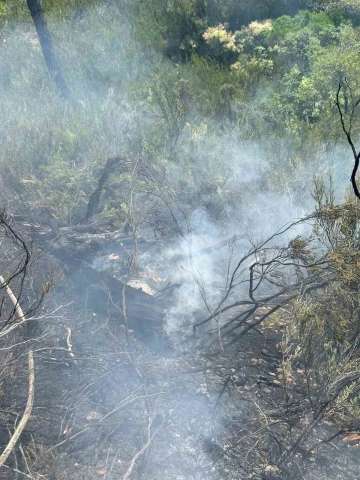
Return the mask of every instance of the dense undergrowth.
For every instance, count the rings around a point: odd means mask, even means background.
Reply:
[[[61,8],[54,2],[44,3],[55,46],[72,97],[66,103],[59,98],[48,76],[34,27],[22,1],[2,3],[1,18],[1,103],[2,167],[6,181],[28,209],[43,209],[67,221],[74,221],[83,215],[87,200],[97,181],[97,174],[108,156],[121,154],[135,161],[148,164],[172,184],[175,191],[187,191],[189,212],[192,203],[205,208],[214,221],[229,222],[229,212],[238,211],[262,194],[278,197],[280,203],[308,205],[308,191],[314,174],[333,167],[336,181],[342,181],[348,164],[341,156],[342,136],[333,97],[339,82],[348,82],[356,99],[358,70],[357,51],[360,45],[358,26],[352,24],[346,9],[315,12],[307,9],[294,15],[263,20],[263,15],[251,13],[252,23],[243,25],[236,21],[236,31],[226,21],[234,17],[231,1],[221,8],[214,2],[204,2],[204,12],[196,2],[183,1],[173,6],[159,3],[63,2]],[[103,206],[109,213],[113,205],[126,204],[126,200],[115,187]]]

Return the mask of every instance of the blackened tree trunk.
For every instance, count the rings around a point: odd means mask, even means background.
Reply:
[[[36,29],[46,64],[50,77],[55,83],[59,91],[61,97],[65,98],[69,98],[69,91],[64,79],[57,59],[52,41],[51,35],[48,28],[41,5],[39,0],[27,0],[27,4]]]
[[[125,172],[129,167],[132,164],[124,158],[120,156],[108,158],[98,181],[98,185],[94,192],[91,195],[88,203],[86,216],[85,219],[87,221],[96,213],[99,207],[101,195],[105,185],[109,178],[116,170],[119,166],[119,173]]]

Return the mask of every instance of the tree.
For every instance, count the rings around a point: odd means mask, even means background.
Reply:
[[[65,99],[69,97],[69,90],[65,82],[54,48],[51,35],[39,0],[27,0],[27,4],[36,29],[43,54],[50,77],[54,82],[59,91],[61,97]]]
[[[340,99],[340,94],[344,86],[340,83],[337,91],[336,100],[336,105],[338,109],[342,128],[345,134],[352,151],[354,159],[354,165],[350,180],[351,180],[352,187],[356,197],[360,199],[360,192],[357,185],[356,178],[357,172],[359,167],[360,157],[360,151],[357,153],[356,148],[352,138],[352,133],[353,121],[356,110],[360,102],[360,99],[354,101],[351,88],[349,84],[345,80],[344,99],[344,107],[342,107]],[[349,100],[348,95],[350,96],[351,104],[351,109],[348,124],[346,127],[345,119],[344,115],[347,113]]]

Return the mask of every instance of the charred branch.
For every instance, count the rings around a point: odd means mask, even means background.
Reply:
[[[85,218],[87,222],[97,211],[99,207],[100,200],[102,192],[106,184],[110,177],[116,170],[119,166],[123,166],[123,172],[128,166],[128,162],[124,158],[119,156],[108,158],[106,163],[102,170],[101,174],[99,178],[97,187],[91,195],[88,204]]]
[[[352,101],[349,122],[346,126],[345,119],[345,115],[348,109],[348,97],[346,92],[346,88],[350,93],[352,99],[352,94],[351,87],[345,79],[345,86],[340,83],[337,90],[336,99],[335,103],[337,107],[339,113],[342,129],[351,148],[353,154],[354,160],[354,166],[352,172],[350,182],[351,180],[352,187],[356,197],[360,199],[360,192],[356,181],[356,177],[359,166],[360,158],[360,150],[358,153],[352,138],[352,129],[355,112],[360,102],[359,98],[356,102]],[[340,94],[343,89],[344,91],[345,103],[344,112],[342,107],[340,98]]]
[[[299,223],[295,222],[282,229],[270,238],[260,242],[243,255],[229,274],[229,281],[217,306],[213,310],[206,304],[209,315],[204,319],[195,323],[193,327],[193,334],[196,335],[199,329],[203,330],[209,324],[203,333],[207,339],[199,341],[202,347],[213,347],[220,339],[220,345],[225,348],[232,345],[250,331],[255,329],[278,310],[287,306],[297,297],[312,294],[325,288],[332,278],[331,270],[326,255],[315,258],[314,254],[307,248],[308,240],[297,237],[290,241],[288,247],[277,247],[271,246],[271,242],[277,237]],[[213,330],[209,328],[211,321],[215,321],[217,325]],[[315,216],[309,216],[304,221],[315,219]],[[235,295],[239,298],[235,301],[229,301]],[[196,280],[201,289],[201,280]]]

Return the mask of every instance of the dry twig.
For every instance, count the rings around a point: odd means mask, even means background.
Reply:
[[[16,429],[14,433],[0,457],[0,469],[6,461],[13,450],[30,417],[32,411],[34,400],[34,386],[35,382],[34,363],[33,352],[29,350],[28,355],[29,379],[29,386],[28,397],[26,407],[23,416]]]
[[[148,440],[140,450],[136,453],[132,459],[128,468],[128,469],[125,474],[121,479],[122,480],[127,480],[130,476],[131,475],[134,468],[135,464],[139,457],[145,453],[146,451],[151,445],[153,439],[161,427],[162,423],[154,432],[149,438]]]
[[[31,349],[28,353],[29,383],[29,386],[27,402],[24,414],[8,444],[0,457],[0,468],[2,467],[11,453],[15,446],[30,417],[32,411],[34,399],[34,386],[35,380],[33,351],[32,353]],[[22,309],[15,295],[9,285],[5,281],[1,275],[0,280],[3,284],[5,286],[6,292],[13,304],[19,319],[26,320]]]

